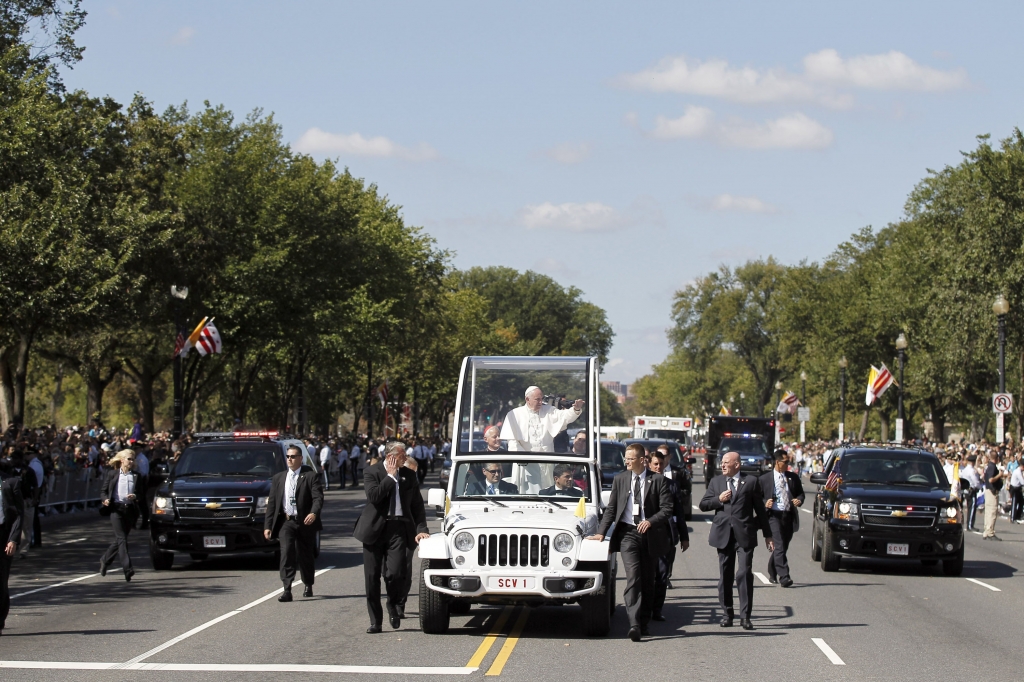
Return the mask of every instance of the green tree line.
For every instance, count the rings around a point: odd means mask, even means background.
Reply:
[[[53,420],[68,391],[80,391],[85,419],[105,420],[104,396],[112,386],[149,431],[169,424],[169,377],[176,329],[190,330],[203,316],[213,316],[223,339],[224,353],[203,357],[192,351],[183,364],[186,423],[223,425],[235,419],[267,427],[336,423],[340,414],[351,413],[355,429],[362,414],[379,434],[382,416],[374,407],[377,386],[387,379],[392,400],[412,404],[418,424],[445,423],[452,412],[461,357],[472,354],[592,354],[606,358],[613,336],[604,311],[546,276],[503,268],[454,269],[451,256],[420,228],[405,224],[399,208],[378,188],[328,160],[320,162],[290,149],[272,115],[257,110],[240,120],[221,106],[173,106],[160,113],[141,95],[127,105],[63,87],[58,73],[83,57],[72,36],[86,19],[76,0],[10,0],[0,3],[0,319],[0,417],[4,424]],[[46,415],[30,398],[53,383]],[[171,297],[171,286],[189,289],[185,300]],[[45,50],[28,41],[45,35]]]
[[[801,373],[805,373],[812,436],[836,437],[840,411],[840,358],[848,363],[845,434],[886,439],[896,414],[896,385],[869,409],[864,402],[869,367],[884,364],[898,375],[895,340],[902,332],[908,341],[903,384],[907,438],[925,434],[943,441],[949,424],[976,438],[993,435],[991,395],[998,387],[997,319],[992,302],[1002,294],[1008,301],[1006,389],[1021,397],[1024,371],[1024,135],[1018,130],[996,145],[985,135],[960,163],[929,174],[910,192],[902,218],[880,229],[863,228],[821,261],[785,266],[769,256],[701,276],[674,295],[670,356],[634,385],[639,413],[692,414],[717,413],[722,405],[750,415],[771,415],[777,401],[777,383],[801,396]],[[1012,423],[1020,437],[1022,414],[1017,404]]]

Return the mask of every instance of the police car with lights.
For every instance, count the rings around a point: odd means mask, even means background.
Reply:
[[[707,447],[704,464],[705,483],[721,472],[720,459],[723,454],[733,451],[740,455],[741,471],[757,475],[770,471],[773,466],[772,454],[775,446],[775,419],[717,415],[709,418],[707,428]]]
[[[451,614],[466,614],[474,604],[581,605],[584,630],[587,635],[607,635],[614,606],[615,555],[608,552],[609,543],[584,539],[596,531],[602,503],[600,439],[588,438],[584,453],[563,438],[567,426],[584,427],[587,434],[599,434],[599,369],[596,357],[468,357],[463,362],[456,406],[459,437],[453,439],[452,468],[447,488],[429,490],[427,503],[443,509],[442,531],[420,542],[418,549],[421,560],[419,607],[421,629],[428,634],[448,631]],[[500,422],[500,435],[484,437],[487,415]],[[571,398],[567,404],[540,403],[544,393]]]
[[[878,560],[920,560],[924,566],[935,566],[941,561],[943,574],[950,576],[960,576],[964,562],[964,527],[960,502],[951,493],[951,486],[936,455],[924,451],[899,448],[858,446],[835,449],[829,454],[823,471],[811,475],[810,481],[819,485],[815,498],[811,558],[820,562],[823,571],[837,571],[843,558],[868,558]]]
[[[266,540],[263,533],[267,502],[273,475],[286,469],[285,452],[291,446],[297,446],[303,454],[303,464],[319,472],[319,467],[300,440],[281,436],[277,431],[240,431],[195,434],[196,441],[184,450],[155,495],[151,511],[150,536],[150,557],[155,570],[171,569],[175,554],[187,554],[194,560],[203,560],[212,555],[244,553],[278,553],[279,542]],[[313,553],[319,554],[320,537],[318,532]]]

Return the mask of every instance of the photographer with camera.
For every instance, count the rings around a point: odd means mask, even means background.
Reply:
[[[582,414],[586,402],[580,399],[571,403],[566,400],[555,399],[551,402],[558,402],[559,408],[546,403],[544,393],[538,386],[530,386],[525,393],[525,405],[513,409],[506,414],[501,430],[500,439],[508,442],[508,451],[555,452],[555,438]]]

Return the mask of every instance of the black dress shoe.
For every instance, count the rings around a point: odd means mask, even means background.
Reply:
[[[304,587],[303,596],[305,598],[310,598],[314,596],[313,593],[312,586],[307,585]]]
[[[394,607],[394,611],[400,619],[406,619],[405,609],[404,611],[404,605],[399,605]]]
[[[381,633],[382,629],[380,625],[372,625],[366,629],[366,634],[374,634]]]
[[[289,602],[293,601],[293,598],[291,590],[285,590],[278,599],[279,602]]]
[[[787,578],[779,583],[784,588],[788,588],[792,586],[793,585],[793,581],[791,578]]]
[[[389,609],[389,621],[392,628],[396,630],[400,628],[401,621],[396,611],[392,609]]]
[[[124,573],[125,578],[126,582],[131,582],[132,577],[135,573],[133,569],[127,569]]]
[[[770,584],[777,584],[779,583],[778,576],[769,574],[768,579]]]
[[[641,632],[639,628],[634,626],[629,629],[628,636],[633,642],[641,642]]]
[[[750,620],[751,619],[743,618],[739,621],[741,626],[744,630],[754,630],[754,628]]]
[[[666,620],[666,619],[660,611],[659,611],[652,613],[652,619],[653,621],[662,622]]]
[[[733,617],[729,616],[724,616],[720,622],[720,627],[733,627]]]
[[[105,577],[108,569],[108,564],[104,563],[101,559],[100,568],[100,574]]]

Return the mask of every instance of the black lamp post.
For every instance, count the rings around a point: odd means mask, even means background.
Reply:
[[[838,362],[840,369],[840,419],[839,438],[841,442],[844,439],[845,421],[845,398],[846,378],[848,362],[844,354]]]
[[[180,354],[176,354],[173,360],[173,413],[172,434],[176,440],[183,432],[183,381],[182,359]],[[178,287],[172,284],[170,291],[172,298],[172,305],[175,322],[176,335],[185,333],[181,323],[181,303],[188,297],[189,287]]]
[[[1009,303],[1001,293],[993,304],[993,312],[997,315],[998,325],[998,334],[999,354],[998,358],[999,384],[999,393],[1005,393],[1005,350],[1006,332],[1005,319],[1009,309]]]
[[[776,382],[775,387],[777,391],[776,411],[776,420],[779,416],[778,410],[778,406],[781,402],[781,395],[783,384],[781,380]]]
[[[897,338],[895,344],[897,350],[898,358],[899,381],[897,425],[900,432],[898,440],[902,440],[903,433],[904,407],[904,376],[905,354],[908,343],[905,335],[902,331]]]

